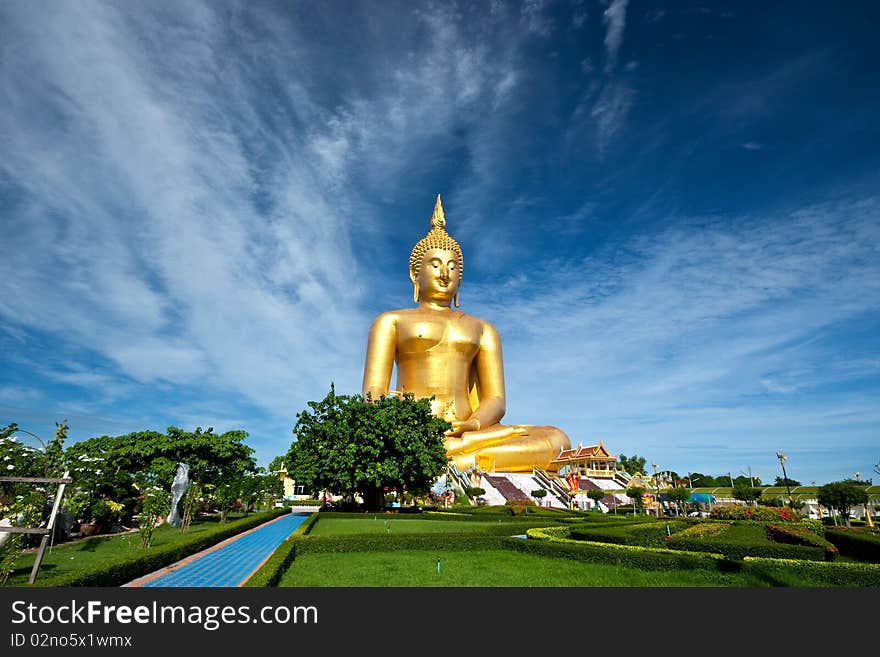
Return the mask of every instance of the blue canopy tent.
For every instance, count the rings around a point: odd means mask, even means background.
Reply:
[[[709,504],[715,504],[715,497],[709,493],[698,493],[692,492],[686,502],[694,504],[696,503]]]

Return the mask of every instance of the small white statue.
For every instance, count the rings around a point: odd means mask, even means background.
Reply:
[[[189,465],[179,462],[178,467],[171,486],[172,494],[171,509],[165,521],[173,527],[179,527],[183,521],[178,509],[179,504],[185,495],[190,485],[189,474]]]

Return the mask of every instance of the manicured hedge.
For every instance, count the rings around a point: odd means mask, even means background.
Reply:
[[[221,525],[214,529],[194,537],[193,540],[168,546],[152,547],[137,555],[101,564],[99,569],[66,573],[55,576],[49,575],[37,578],[35,585],[45,587],[104,586],[111,587],[120,586],[138,578],[165,567],[233,536],[263,524],[282,515],[290,513],[288,509],[276,509],[265,513],[251,516]]]
[[[825,550],[821,547],[789,544],[775,542],[768,537],[766,526],[762,523],[739,522],[730,526],[723,531],[711,536],[695,536],[686,532],[674,534],[665,541],[669,548],[693,551],[703,551],[722,554],[730,560],[741,560],[747,556],[789,559],[825,560]]]
[[[609,564],[649,570],[695,569],[723,570],[729,568],[722,555],[657,548],[605,543],[566,538],[565,528],[561,527],[532,529],[527,532],[529,540],[507,539],[507,546],[520,551],[547,556],[561,557],[584,562]]]
[[[791,523],[769,523],[767,526],[768,533],[772,540],[781,543],[818,547],[824,550],[825,561],[833,561],[839,554],[838,549],[831,543],[824,538],[816,534],[806,527]]]
[[[790,508],[769,507],[761,506],[755,507],[733,506],[715,506],[710,513],[710,517],[714,519],[727,520],[748,520],[770,522],[799,522],[802,518],[797,511]]]
[[[752,557],[745,557],[743,561],[743,570],[774,583],[778,586],[787,586],[792,576],[798,578],[797,586],[805,579],[817,586],[868,587],[880,587],[880,565],[836,562],[808,561],[801,560]]]
[[[826,529],[825,538],[831,542],[839,551],[841,555],[872,563],[880,563],[880,534],[874,534],[865,529],[857,528],[830,528]]]
[[[500,523],[509,528],[516,525],[526,522],[532,527],[536,521],[545,522],[563,522],[569,519],[562,513],[554,512],[536,507],[531,507],[525,515],[512,515],[512,507],[499,506],[495,507],[481,507],[452,511],[429,511],[422,513],[411,513],[357,512],[322,512],[320,517],[329,518],[362,519],[375,517],[383,519],[406,520],[428,519],[434,521],[466,521],[478,523]]]
[[[570,527],[570,537],[575,540],[591,541],[640,546],[663,547],[667,534],[667,529],[672,532],[679,531],[687,527],[688,523],[682,520],[665,521],[631,524],[616,524],[609,526],[591,526],[585,523]]]
[[[308,553],[336,553],[408,550],[432,550],[436,551],[453,550],[461,550],[498,549],[510,535],[506,532],[502,534],[468,534],[452,537],[447,534],[430,533],[422,534],[398,534],[390,536],[383,534],[371,534],[324,536],[313,536],[299,539],[296,548],[297,555]],[[524,539],[510,539],[520,541]]]
[[[310,532],[312,527],[321,515],[317,513],[312,513],[309,518],[296,529],[273,553],[267,560],[245,583],[244,587],[275,587],[296,557],[296,547],[299,541]]]

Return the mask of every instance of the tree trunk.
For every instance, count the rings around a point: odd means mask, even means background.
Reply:
[[[381,487],[370,487],[363,492],[363,497],[366,510],[371,511],[376,511],[384,509],[384,496]]]

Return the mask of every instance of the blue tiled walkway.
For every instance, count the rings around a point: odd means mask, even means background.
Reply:
[[[206,553],[192,561],[171,569],[166,573],[144,584],[145,587],[233,587],[238,586],[301,524],[309,517],[308,513],[297,513],[284,516],[252,531],[215,550]]]

